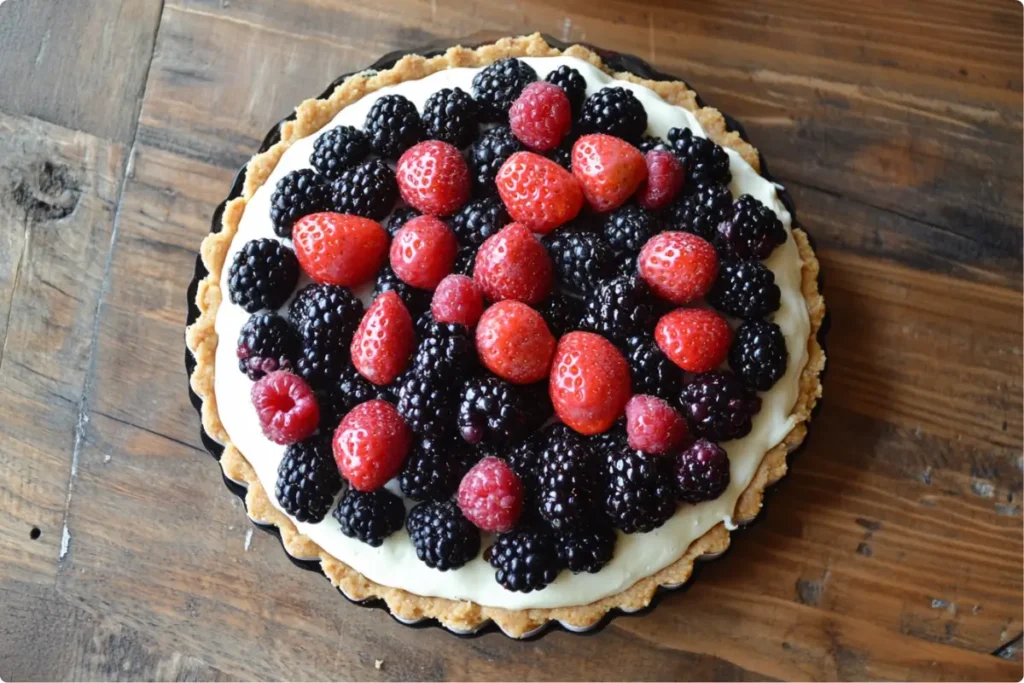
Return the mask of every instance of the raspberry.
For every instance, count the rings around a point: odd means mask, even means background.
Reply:
[[[316,138],[310,160],[311,165],[324,177],[332,180],[340,176],[344,170],[353,166],[362,161],[370,152],[369,140],[363,131],[351,126],[342,125],[331,129]]]
[[[397,410],[411,430],[420,436],[441,437],[455,425],[455,407],[453,400],[456,387],[452,386],[451,380],[440,373],[429,371],[425,372],[413,370],[399,377],[396,381]]]
[[[668,133],[669,148],[680,160],[686,172],[686,185],[692,187],[709,182],[720,183],[727,186],[731,180],[730,163],[728,155],[721,147],[709,139],[695,136],[690,129],[671,128]]]
[[[389,263],[385,263],[378,273],[373,292],[374,299],[387,291],[394,291],[400,298],[412,315],[417,315],[429,308],[432,292],[412,286],[401,280],[393,270]]]
[[[751,429],[751,419],[761,409],[761,400],[730,371],[715,371],[696,376],[682,391],[680,400],[685,414],[695,434],[716,441],[723,441],[740,438],[747,435]]]
[[[626,353],[631,372],[633,393],[654,395],[673,404],[677,403],[683,380],[683,371],[665,356],[649,333],[645,332],[626,339]]]
[[[512,223],[485,241],[477,253],[473,270],[473,278],[485,297],[494,302],[512,298],[530,304],[540,301],[552,290],[552,265],[548,252],[527,228],[517,223]]]
[[[609,341],[598,335],[586,332],[572,332],[561,338],[556,348],[550,379],[550,394],[556,414],[566,424],[580,433],[588,435],[606,431],[623,413],[623,409],[631,394],[629,367],[623,356]]]
[[[530,384],[547,378],[556,342],[540,313],[520,302],[509,300],[496,303],[483,312],[476,330],[476,346],[481,362],[493,373],[515,384]]]
[[[407,149],[422,139],[423,133],[422,121],[413,103],[403,96],[396,94],[389,94],[381,97],[375,101],[367,115],[363,128],[369,137],[371,146],[380,156],[390,159],[396,159]]]
[[[653,211],[666,207],[675,197],[683,187],[685,176],[684,169],[676,157],[670,152],[663,150],[653,150],[646,153],[645,158],[647,169],[647,179],[638,189],[637,202],[642,206]]]
[[[457,496],[459,506],[464,516],[477,527],[485,531],[506,532],[514,527],[522,511],[523,503],[523,486],[518,477],[504,461],[496,457],[485,457],[470,469],[459,485]]]
[[[760,391],[767,391],[785,374],[788,358],[788,353],[784,336],[778,325],[768,322],[756,320],[750,320],[743,323],[738,329],[728,355],[730,368],[748,385]]]
[[[458,248],[456,239],[446,224],[436,217],[424,215],[416,217],[410,220],[398,231],[390,247],[390,264],[395,273],[407,284],[424,289],[434,289],[438,284],[452,269]]]
[[[626,424],[629,447],[651,454],[660,455],[672,452],[684,442],[688,434],[686,422],[680,413],[663,399],[646,395],[634,395],[625,406]]]
[[[692,233],[708,241],[714,240],[717,233],[717,226],[732,213],[732,196],[727,186],[719,183],[706,183],[697,186],[695,190],[679,197],[664,210],[662,217],[667,229]]]
[[[463,450],[464,443],[460,444],[455,440],[444,437],[427,437],[419,440],[412,447],[399,476],[399,482],[402,492],[408,497],[416,500],[447,499],[455,492],[462,478],[468,470],[469,457]]]
[[[541,234],[545,234],[574,218],[583,207],[583,191],[578,180],[555,162],[531,152],[518,152],[509,157],[498,171],[495,181],[500,195],[510,216],[516,221]]]
[[[381,159],[373,159],[342,171],[330,187],[330,209],[335,213],[355,215],[379,221],[391,212],[398,198],[399,190],[394,171]]]
[[[604,511],[614,526],[627,534],[649,532],[663,525],[675,513],[677,492],[668,472],[671,467],[671,459],[650,455],[623,447],[627,444],[616,444],[607,450],[604,463],[605,476],[607,481],[604,500]]]
[[[469,153],[469,163],[472,171],[474,190],[477,195],[484,196],[496,194],[497,188],[494,183],[499,170],[506,160],[516,153],[524,150],[523,146],[513,134],[509,126],[498,126],[484,132],[474,143]]]
[[[660,231],[659,221],[651,213],[641,206],[633,204],[627,204],[606,215],[603,224],[603,233],[609,245],[616,253],[633,256],[638,255],[644,244]]]
[[[386,538],[402,527],[405,515],[405,509],[401,499],[394,494],[384,489],[366,492],[351,488],[345,492],[333,514],[334,518],[339,522],[342,533],[349,537],[355,538],[373,547],[379,547]]]
[[[620,87],[607,87],[586,98],[581,115],[582,124],[588,132],[605,134],[623,139],[631,143],[639,142],[647,127],[647,113],[642,104],[631,91]]]
[[[588,442],[565,425],[557,424],[546,429],[537,458],[540,466],[538,498],[540,515],[555,531],[584,526],[593,517],[595,498],[597,491],[597,478],[594,466],[595,457]]]
[[[580,329],[583,316],[582,306],[579,300],[556,292],[537,305],[536,310],[544,317],[549,329],[556,339],[571,331]]]
[[[479,554],[481,544],[479,531],[467,520],[454,502],[447,501],[430,501],[418,504],[409,513],[406,524],[409,535],[419,559],[429,567],[444,571],[460,568]]]
[[[423,109],[423,121],[427,138],[440,140],[459,148],[467,147],[477,135],[477,104],[470,95],[457,87],[453,89],[445,88],[434,93],[427,99]]]
[[[292,369],[299,352],[299,340],[295,332],[285,319],[275,314],[263,314],[252,315],[241,329],[236,350],[240,371],[244,373],[252,380],[258,380],[270,372]]]
[[[397,294],[393,292],[385,292],[377,297],[366,312],[355,333],[351,346],[352,362],[361,375],[377,385],[390,384],[405,368],[413,350],[414,338],[413,323],[408,311]]]
[[[467,201],[471,191],[469,169],[457,148],[445,142],[433,140],[416,144],[403,153],[398,162],[396,175],[401,196],[410,205],[425,214],[445,216],[453,213]]]
[[[723,362],[728,352],[732,337],[732,332],[726,320],[712,310],[697,308],[681,308],[668,313],[659,320],[655,329],[655,338],[660,349],[677,365],[685,371],[696,373],[707,372],[716,368]]]
[[[549,533],[535,530],[518,530],[500,535],[493,545],[484,553],[492,567],[497,570],[495,576],[497,582],[508,590],[526,593],[542,589],[555,580],[560,572],[561,566],[553,538]]]
[[[638,262],[640,275],[650,286],[656,295],[674,304],[681,305],[689,303],[704,296],[714,283],[718,270],[717,253],[711,244],[697,236],[681,232],[664,232],[655,236],[642,248]]]
[[[775,212],[750,195],[743,195],[734,202],[732,216],[719,224],[717,229],[719,243],[724,246],[730,258],[735,260],[758,259],[766,259],[777,247],[785,242],[787,237],[784,227]]]
[[[293,229],[293,240],[298,262],[304,271],[317,282],[349,287],[361,284],[371,279],[387,257],[388,235],[377,221],[362,217],[332,213],[318,213],[300,219]]]
[[[394,210],[394,211],[388,219],[385,228],[389,235],[393,238],[401,228],[410,220],[415,217],[422,215],[419,211],[412,207],[404,206]]]
[[[270,217],[276,234],[281,237],[291,238],[292,227],[296,221],[304,216],[325,210],[328,206],[328,189],[322,177],[309,168],[286,173],[278,182],[270,199]]]
[[[557,535],[555,541],[560,562],[573,573],[585,572],[596,573],[613,558],[617,538],[617,534],[612,527],[603,522],[598,522],[592,526],[567,530]]]
[[[383,400],[371,400],[357,406],[344,417],[335,432],[333,439],[333,453],[342,474],[354,488],[363,491],[372,491],[381,487],[398,473],[411,445],[411,432],[393,405]]]
[[[278,468],[275,490],[275,497],[285,512],[300,522],[319,522],[325,517],[343,484],[336,464],[332,456],[328,441],[319,436],[288,445]]]
[[[675,471],[678,488],[678,497],[680,501],[693,504],[718,498],[728,487],[730,480],[730,463],[726,451],[716,444],[705,439],[698,439],[688,448],[677,455],[675,461]]]
[[[276,310],[287,300],[295,286],[299,272],[299,265],[295,253],[277,240],[262,238],[249,241],[235,254],[228,275],[229,299],[250,314],[263,309]]]
[[[725,314],[741,318],[754,319],[766,316],[778,310],[781,302],[781,292],[771,271],[758,261],[724,262],[713,287],[707,294],[708,302]]]
[[[572,173],[579,181],[588,205],[596,211],[603,212],[618,208],[630,198],[647,177],[647,166],[643,156],[636,148],[621,139],[607,135],[594,134],[583,136],[574,144],[572,154]]]
[[[579,71],[567,65],[561,65],[555,70],[548,73],[545,78],[547,82],[556,85],[564,91],[571,105],[572,115],[577,114],[583,105],[585,97],[586,81]]]
[[[445,277],[438,285],[434,292],[431,304],[431,313],[438,322],[457,323],[473,329],[481,315],[484,307],[482,294],[472,278],[462,275],[453,274]]]
[[[509,120],[511,129],[518,139],[531,149],[544,152],[556,148],[563,137],[569,130],[572,122],[571,104],[568,97],[562,88],[547,82],[535,82],[526,86],[509,110]]]
[[[527,85],[538,79],[534,69],[524,62],[515,58],[504,58],[493,63],[475,75],[472,82],[473,95],[477,102],[482,119],[486,121],[501,122],[507,120],[509,109]]]
[[[624,346],[627,338],[650,327],[656,316],[649,288],[643,280],[636,276],[620,275],[602,283],[587,293],[585,300],[586,313],[582,321],[582,328],[601,335],[619,346]]]
[[[276,371],[268,374],[253,385],[251,392],[251,399],[255,408],[264,435],[275,443],[284,445],[294,443],[308,437],[316,430],[319,419],[319,408],[312,389],[299,377],[291,373],[283,371]]]
[[[574,226],[558,230],[545,238],[544,243],[550,255],[557,278],[565,288],[578,294],[583,294],[595,288],[599,283],[612,275],[615,268],[615,256],[613,251],[600,235],[583,228],[578,228]]]
[[[468,379],[464,386],[459,408],[458,423],[459,430],[464,440],[471,444],[502,444],[518,438],[536,429],[551,416],[551,408],[544,383],[525,386],[514,385],[490,375]]]

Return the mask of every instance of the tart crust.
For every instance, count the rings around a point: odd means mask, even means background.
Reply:
[[[588,604],[568,607],[513,610],[489,607],[470,602],[422,596],[376,583],[335,558],[297,530],[292,522],[272,504],[251,465],[231,442],[220,420],[214,391],[215,357],[218,337],[213,326],[221,300],[220,279],[229,246],[236,233],[247,201],[269,176],[286,149],[295,141],[314,133],[328,123],[341,109],[379,88],[421,78],[449,67],[482,67],[504,57],[565,55],[583,59],[617,78],[648,87],[667,101],[691,111],[712,140],[735,151],[760,173],[758,151],[735,132],[726,131],[725,120],[717,109],[698,106],[696,95],[683,82],[646,80],[627,72],[611,72],[594,51],[576,44],[563,51],[548,45],[539,33],[529,36],[503,39],[476,49],[453,47],[432,59],[408,54],[386,71],[357,73],[340,84],[327,99],[308,99],[296,108],[296,118],[281,125],[280,142],[250,160],[247,166],[242,196],[226,203],[220,232],[206,235],[200,253],[209,274],[199,283],[195,300],[201,315],[186,331],[186,342],[197,363],[190,379],[193,391],[202,399],[202,424],[208,435],[225,446],[220,462],[226,477],[247,486],[246,503],[249,517],[257,523],[277,526],[286,551],[295,558],[319,560],[324,574],[348,597],[355,600],[383,599],[394,616],[406,622],[432,617],[455,632],[473,632],[492,620],[507,634],[516,638],[532,634],[554,619],[575,630],[594,626],[611,610],[635,611],[649,605],[658,587],[682,585],[691,577],[694,560],[723,553],[730,544],[730,533],[721,522],[693,542],[677,561],[621,592]],[[803,442],[812,411],[822,393],[820,375],[825,365],[825,354],[817,339],[825,314],[824,301],[818,289],[819,265],[805,232],[795,226],[792,230],[802,261],[802,291],[809,315],[808,359],[800,378],[800,392],[792,412],[798,421],[782,442],[766,453],[750,484],[739,497],[732,517],[738,524],[753,520],[759,514],[765,489],[787,474],[787,456]]]

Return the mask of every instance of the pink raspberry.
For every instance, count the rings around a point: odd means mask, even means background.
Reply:
[[[680,447],[688,436],[688,427],[682,415],[661,398],[648,395],[634,395],[626,405],[625,412],[629,447],[649,453],[660,455],[669,453]]]
[[[482,294],[473,279],[465,275],[453,274],[445,277],[438,285],[433,295],[431,306],[431,311],[436,321],[446,323],[458,323],[470,328],[474,327],[482,314],[484,305]]]
[[[483,458],[463,478],[459,487],[457,497],[459,506],[464,516],[477,527],[485,531],[506,532],[514,527],[520,516],[523,505],[523,484],[505,461],[493,456]]]
[[[303,379],[291,373],[283,371],[277,371],[268,374],[252,386],[251,399],[256,410],[264,435],[275,443],[283,445],[297,442],[312,434],[317,428],[320,415],[319,407],[313,392]]]
[[[636,197],[638,203],[649,210],[656,211],[665,207],[670,203],[683,187],[685,175],[683,167],[674,154],[665,150],[655,150],[648,151],[645,157],[647,169],[647,179],[643,182],[638,190]]]
[[[515,136],[529,148],[541,152],[554,149],[571,127],[572,119],[571,105],[567,95],[563,89],[548,82],[538,81],[527,86],[510,108],[509,113],[510,128]]]

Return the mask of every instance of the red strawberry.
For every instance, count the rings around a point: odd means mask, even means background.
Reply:
[[[647,395],[634,395],[625,406],[626,424],[629,447],[656,455],[669,453],[680,447],[688,436],[688,428],[682,414],[662,399]]]
[[[457,148],[450,144],[436,140],[417,143],[403,153],[397,164],[396,176],[401,196],[409,204],[423,213],[438,216],[451,215],[469,199],[471,188],[470,174],[465,161]]]
[[[412,218],[396,232],[390,248],[390,264],[396,275],[407,284],[424,289],[432,290],[452,269],[458,248],[458,244],[454,235],[444,222],[433,216],[424,215]]]
[[[672,303],[680,305],[689,303],[704,296],[714,283],[718,272],[718,258],[714,247],[707,241],[690,233],[678,232],[664,232],[655,236],[644,245],[639,255],[638,264],[641,276],[658,296]]]
[[[264,435],[275,443],[284,445],[297,442],[312,434],[316,430],[319,419],[319,407],[313,392],[303,379],[286,371],[276,371],[268,374],[254,384],[251,390],[251,399],[255,408]]]
[[[363,283],[374,277],[387,256],[388,234],[378,222],[358,216],[325,212],[308,215],[295,222],[292,238],[298,262],[304,271],[317,282],[352,287]]]
[[[412,440],[410,431],[394,406],[384,400],[371,400],[358,405],[343,418],[334,433],[333,442],[333,453],[341,473],[355,489],[362,491],[372,491],[380,488],[398,473],[408,452]]]
[[[446,323],[458,323],[470,328],[474,327],[482,314],[484,306],[482,294],[474,281],[469,276],[453,274],[445,277],[438,285],[433,295],[431,306],[431,312],[436,321]]]
[[[688,372],[699,373],[707,372],[716,368],[724,361],[732,341],[732,332],[726,320],[717,313],[708,309],[685,308],[674,310],[661,318],[655,327],[655,341],[663,353],[677,365]]]
[[[548,82],[539,81],[530,84],[524,89],[509,110],[510,127],[514,135],[529,148],[543,152],[556,148],[562,138],[570,129],[572,122],[572,116],[570,100],[563,89]]]
[[[655,212],[667,206],[683,187],[685,175],[683,167],[675,155],[668,151],[655,149],[648,152],[645,156],[645,161],[647,168],[647,179],[641,184],[637,194],[637,202],[642,206]]]
[[[532,231],[545,234],[575,217],[583,206],[583,193],[577,180],[567,171],[553,161],[531,152],[518,152],[509,157],[498,171],[495,181],[500,195],[510,216],[516,221],[526,226]]]
[[[550,394],[557,416],[567,425],[578,432],[587,435],[605,432],[623,413],[624,407],[631,395],[631,381],[628,363],[619,350],[602,336],[587,332],[570,332],[561,338],[556,349],[550,377]]]
[[[494,302],[512,298],[530,304],[539,302],[550,293],[552,285],[552,263],[546,249],[526,227],[517,223],[512,223],[487,239],[481,246],[474,261],[473,277],[485,297]]]
[[[460,484],[457,496],[458,504],[464,516],[477,527],[485,531],[502,532],[508,531],[514,527],[522,512],[524,493],[523,486],[519,478],[505,461],[496,457],[490,456],[482,459],[465,475]]]
[[[393,291],[386,291],[378,296],[367,310],[356,331],[351,346],[351,358],[356,370],[372,383],[382,385],[390,383],[405,369],[414,346],[414,328],[412,318],[398,294]]]
[[[481,362],[493,373],[515,384],[527,384],[537,382],[547,377],[555,347],[555,340],[541,314],[521,302],[509,300],[494,304],[483,313],[476,330],[476,346]]]
[[[634,193],[647,176],[647,167],[643,156],[638,149],[621,139],[606,134],[593,134],[580,137],[573,146],[571,166],[573,175],[579,180],[588,204],[596,211],[607,212],[624,204]]]

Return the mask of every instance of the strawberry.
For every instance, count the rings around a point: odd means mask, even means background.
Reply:
[[[398,294],[389,290],[378,295],[364,315],[355,333],[351,346],[351,358],[356,370],[372,383],[382,385],[390,383],[405,369],[414,346],[414,328],[412,318]]]
[[[512,298],[532,305],[542,300],[550,293],[552,285],[552,264],[546,249],[526,227],[517,223],[512,223],[483,242],[474,261],[473,277],[484,296],[493,302]]]
[[[675,155],[666,150],[655,149],[648,152],[645,156],[645,161],[647,169],[647,178],[640,186],[637,192],[637,203],[653,212],[665,207],[670,203],[683,187],[685,175],[684,169]]]
[[[499,194],[510,216],[534,232],[545,234],[575,217],[583,206],[583,193],[577,180],[567,171],[553,161],[532,152],[517,152],[507,159],[498,172],[495,180]]]
[[[718,258],[714,247],[707,241],[690,233],[678,232],[663,232],[650,239],[643,247],[639,255],[638,264],[641,277],[647,282],[656,295],[674,304],[681,305],[689,303],[704,296],[714,283],[718,272]]]
[[[272,442],[283,445],[297,442],[310,435],[316,430],[320,415],[318,403],[312,390],[303,379],[289,372],[283,371],[275,371],[266,375],[254,384],[251,390],[251,398],[264,435]]]
[[[458,323],[470,328],[474,327],[482,314],[484,306],[482,294],[473,279],[465,275],[453,274],[445,277],[438,285],[434,292],[431,304],[431,313],[436,321],[446,323]]]
[[[580,433],[590,435],[606,431],[623,413],[624,408],[631,395],[631,381],[628,363],[619,350],[609,341],[597,334],[586,332],[571,332],[561,338],[556,349],[550,376],[550,394],[557,416],[568,426]]]
[[[397,165],[396,176],[401,196],[409,204],[424,214],[443,216],[452,214],[469,199],[471,188],[469,169],[459,150],[450,144],[436,140],[429,140],[412,146],[402,154]]]
[[[647,167],[643,156],[638,149],[621,139],[603,134],[593,134],[580,137],[573,146],[571,163],[573,175],[579,180],[588,205],[597,212],[607,212],[619,207],[631,197],[647,176]]]
[[[425,215],[412,218],[395,234],[390,250],[390,264],[396,275],[407,284],[418,288],[432,290],[452,269],[458,248],[458,244],[453,233],[443,221],[433,216]]]
[[[388,241],[387,233],[379,223],[370,219],[352,215],[325,212],[307,215],[296,222],[293,229],[292,238],[296,255],[301,268],[318,283],[353,287],[372,279],[387,257]]]
[[[509,300],[494,304],[483,313],[476,330],[476,348],[482,364],[495,374],[515,384],[528,384],[537,382],[547,377],[555,347],[555,340],[540,313],[521,302]]]
[[[671,453],[680,447],[688,436],[688,429],[683,415],[663,399],[647,395],[634,395],[625,406],[626,424],[628,443],[631,448],[653,454],[660,455]]]
[[[548,82],[538,81],[526,86],[509,110],[510,127],[514,135],[530,149],[543,152],[556,148],[573,123],[570,100],[563,89]]]
[[[408,452],[412,441],[411,432],[393,405],[383,400],[371,400],[358,405],[343,418],[334,433],[332,446],[335,459],[341,473],[355,489],[366,492],[377,490],[398,473]]]
[[[710,371],[718,367],[724,360],[729,350],[732,339],[732,332],[726,320],[716,312],[708,309],[692,308],[681,308],[668,313],[660,319],[655,328],[655,340],[658,346],[672,362],[688,372],[701,373]]]

